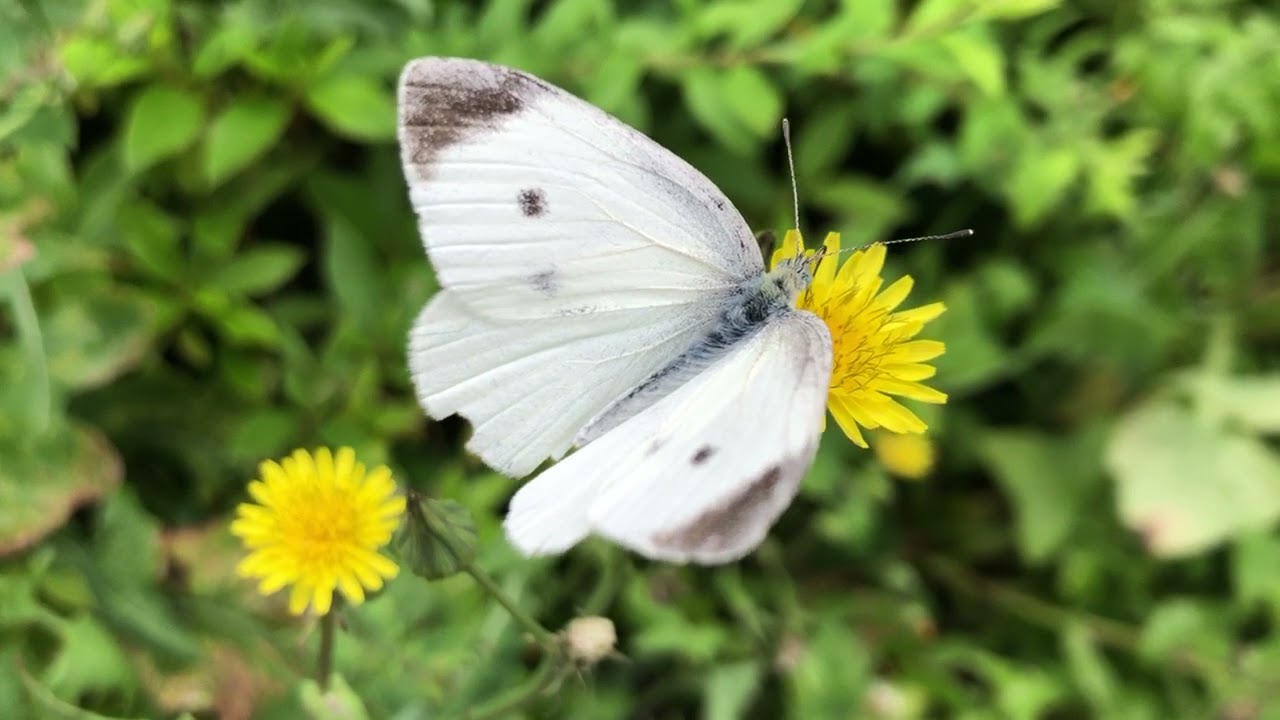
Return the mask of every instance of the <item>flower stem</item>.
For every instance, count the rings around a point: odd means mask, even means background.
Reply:
[[[542,696],[555,684],[564,679],[567,667],[554,657],[549,656],[544,659],[530,679],[521,687],[513,691],[505,697],[492,701],[486,705],[465,712],[460,716],[466,720],[489,720],[506,717]]]
[[[549,631],[521,609],[497,584],[490,576],[473,564],[466,567],[466,572],[474,578],[494,599],[498,601],[525,630],[529,632],[548,655],[555,655],[560,653],[560,644],[555,634]]]
[[[339,610],[341,601],[339,597],[335,597],[329,611],[321,619],[321,634],[320,645],[317,662],[317,682],[322,692],[328,690],[330,677],[332,673],[333,655],[337,621],[336,617]]]
[[[1058,631],[1074,622],[1082,624],[1099,644],[1133,654],[1140,653],[1141,635],[1139,630],[1121,622],[1087,613],[1066,609],[1012,587],[983,578],[953,559],[939,555],[928,555],[921,559],[920,566],[953,591],[968,596],[1028,623],[1052,631]],[[1221,682],[1225,671],[1214,661],[1184,649],[1168,658],[1172,667],[1187,674],[1200,677],[1210,682]]]

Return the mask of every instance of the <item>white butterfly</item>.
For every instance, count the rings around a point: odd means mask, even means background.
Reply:
[[[466,448],[511,477],[527,475],[545,461],[579,449],[528,482],[513,498],[505,526],[510,541],[525,554],[561,553],[594,532],[651,558],[717,564],[739,558],[757,546],[793,497],[814,456],[825,410],[832,360],[832,338],[820,318],[793,306],[811,279],[812,261],[793,260],[766,274],[755,239],[740,214],[708,179],[679,158],[603,111],[533,76],[513,69],[468,59],[421,58],[406,65],[399,84],[399,137],[404,170],[428,255],[443,288],[420,313],[410,336],[409,362],[421,405],[435,419],[457,414],[471,421],[474,432]]]

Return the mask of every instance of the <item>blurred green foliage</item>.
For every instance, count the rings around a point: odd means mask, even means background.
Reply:
[[[323,2],[152,0],[0,0],[0,714],[6,718],[105,717],[321,717],[314,685],[300,689],[317,637],[236,578],[227,521],[259,459],[318,444],[348,445],[430,495],[458,500],[476,515],[480,565],[549,628],[585,613],[613,618],[627,662],[607,662],[526,710],[535,717],[878,718],[1280,718],[1280,352],[1280,9],[1265,0],[676,0],[330,0]],[[855,243],[973,226],[974,240],[906,246],[891,253],[891,273],[913,273],[918,303],[943,298],[950,308],[935,332],[949,343],[937,380],[952,402],[928,413],[940,463],[926,482],[894,482],[869,454],[830,433],[800,497],[759,552],[733,567],[703,570],[649,564],[596,541],[561,559],[523,561],[501,539],[501,508],[515,486],[461,453],[464,424],[424,422],[405,375],[405,331],[435,286],[415,231],[394,147],[394,76],[410,57],[463,54],[518,66],[565,87],[652,135],[712,177],[756,228],[786,228],[791,207],[778,121],[791,117],[806,229],[839,229]],[[373,718],[440,718],[522,685],[537,661],[509,616],[463,577],[428,584],[404,572],[381,596],[347,616],[336,665]]]

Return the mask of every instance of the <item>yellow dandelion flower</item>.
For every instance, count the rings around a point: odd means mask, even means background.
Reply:
[[[281,461],[263,461],[259,467],[261,479],[252,481],[247,488],[255,503],[240,503],[231,530],[251,552],[236,566],[239,576],[260,579],[259,591],[266,596],[292,585],[288,608],[294,614],[301,614],[309,605],[314,613],[324,616],[330,609],[335,588],[353,605],[363,602],[366,590],[376,591],[399,571],[395,563],[377,551],[388,543],[405,509],[405,498],[398,496],[389,468],[380,465],[368,473],[350,448],[341,448],[335,456],[328,448],[321,448],[313,455],[301,449]]]
[[[824,243],[826,253],[817,266],[811,286],[797,299],[797,306],[821,317],[829,328],[833,343],[833,368],[827,406],[846,436],[863,448],[869,447],[860,428],[883,429],[896,433],[923,433],[928,426],[916,415],[897,401],[898,397],[930,403],[946,403],[947,395],[921,383],[935,374],[935,368],[926,362],[943,354],[946,346],[940,341],[914,339],[925,324],[941,315],[946,309],[941,301],[906,311],[896,310],[912,289],[913,280],[907,275],[882,290],[881,274],[887,249],[881,243],[853,253],[847,260],[839,264],[840,234],[829,232]],[[790,230],[773,256],[771,266],[802,253],[809,254],[798,231]]]

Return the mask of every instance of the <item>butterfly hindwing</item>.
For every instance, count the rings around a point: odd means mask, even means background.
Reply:
[[[508,537],[523,553],[561,552],[594,532],[650,557],[681,562],[717,563],[735,559],[755,548],[793,497],[816,451],[831,370],[831,338],[825,324],[810,312],[787,310],[771,316],[758,331],[734,347],[726,356],[654,405],[626,421],[531,480],[514,497],[506,523]]]

